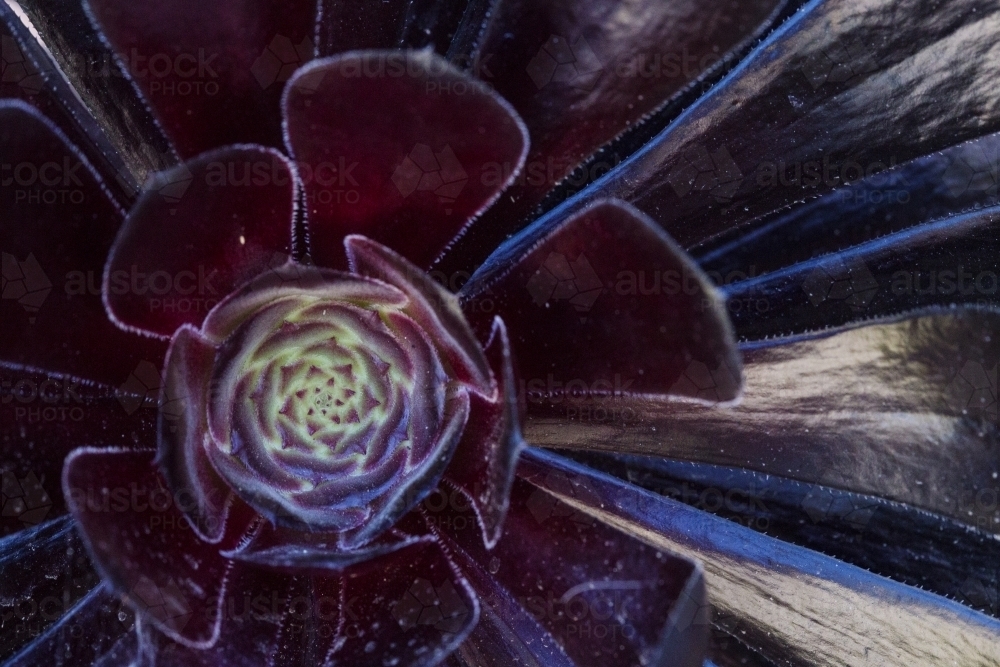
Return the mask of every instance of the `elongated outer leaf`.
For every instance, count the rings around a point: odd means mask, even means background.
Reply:
[[[567,452],[570,457],[646,489],[757,530],[768,535],[810,549],[886,577],[952,599],[995,617],[1000,616],[1000,603],[994,594],[1000,582],[996,564],[1000,559],[1000,542],[993,533],[972,528],[965,523],[910,505],[834,488],[839,476],[833,471],[822,483],[805,483],[776,475],[739,468],[653,457]],[[979,497],[979,502],[993,502],[992,492]]]
[[[4,62],[19,63],[22,55],[28,57],[43,75],[45,87],[39,95],[32,94],[30,102],[69,133],[95,163],[116,200],[123,206],[130,202],[149,170],[162,168],[164,159],[172,161],[170,145],[148,107],[137,93],[107,42],[90,23],[84,3],[77,0],[54,0],[44,3],[25,2],[0,5],[0,19],[8,24],[18,43],[18,49],[12,53],[8,43],[4,48]],[[13,70],[8,69],[3,77],[10,87],[0,85],[0,96],[6,97],[10,89],[27,88],[33,93],[39,79],[30,76],[21,79],[23,72],[16,64]]]
[[[994,38],[1000,19],[997,7],[988,0],[968,0],[944,7],[915,0],[812,0],[771,34],[721,82],[633,156],[612,171],[584,195],[573,198],[549,214],[557,218],[583,205],[591,196],[613,196],[632,202],[670,232],[683,247],[691,249],[738,227],[753,229],[766,214],[837,188],[844,183],[1000,129],[1000,108],[996,94],[998,44]],[[800,177],[776,181],[769,178],[789,166],[800,168]]]
[[[0,636],[0,659],[6,659],[33,643],[38,643],[36,637],[60,621],[100,583],[69,517],[63,517],[38,525],[0,540],[0,615],[3,619],[4,631]],[[5,483],[5,493],[10,490]]]
[[[778,339],[743,348],[747,380],[745,396],[740,406],[723,409],[673,405],[658,401],[619,400],[601,414],[579,412],[571,418],[541,418],[527,421],[526,439],[536,445],[661,455],[746,468],[913,504],[996,533],[1000,527],[997,504],[988,500],[997,490],[1000,471],[997,438],[997,363],[1000,358],[1000,314],[991,310],[959,309],[927,312],[816,336]]]
[[[696,257],[704,270],[718,272],[721,280],[728,283],[768,273],[916,227],[996,205],[1000,200],[1000,133],[994,133],[878,172],[844,185],[829,193],[763,218],[760,227],[749,234],[739,230]],[[802,170],[800,166],[786,164],[785,173],[774,173],[773,183],[792,182]]]
[[[761,276],[728,285],[724,290],[729,300],[734,326],[743,340],[756,340],[817,330],[878,317],[890,316],[919,307],[948,306],[959,304],[974,306],[994,306],[1000,303],[1000,207],[993,206],[944,218],[860,244],[851,249],[810,260]]]
[[[19,99],[29,104],[51,120],[65,133],[73,133],[75,129],[71,119],[63,113],[47,79],[47,72],[39,68],[26,44],[6,23],[10,22],[14,28],[19,27],[17,17],[8,7],[0,8],[0,48],[3,52],[3,61],[8,69],[0,79],[0,99],[8,100]]]
[[[98,585],[75,604],[66,610],[66,615],[39,635],[6,663],[12,667],[68,667],[85,664],[97,667],[111,667],[115,665],[130,664],[141,655],[140,642],[133,627],[135,620],[133,615],[124,608],[120,598],[103,585]]]
[[[572,0],[501,0],[489,15],[470,66],[471,72],[493,87],[515,107],[529,128],[532,146],[525,171],[497,203],[445,259],[444,270],[470,269],[507,236],[531,220],[531,215],[553,190],[578,191],[601,177],[633,149],[630,137],[593,157],[597,151],[656,113],[677,113],[683,96],[692,100],[693,87],[735,64],[736,57],[769,30],[790,4],[782,0],[753,0],[738,3],[725,0],[641,0],[576,2]]]
[[[157,341],[143,340],[117,329],[108,319],[99,299],[99,279],[106,256],[123,217],[88,161],[50,121],[19,100],[0,100],[0,147],[6,167],[0,179],[0,203],[3,213],[0,230],[0,362],[43,371],[72,375],[118,387],[142,360],[162,360],[164,346]]]
[[[901,667],[916,664],[994,665],[1000,658],[1000,622],[940,597],[883,578],[817,553],[764,536],[750,529],[640,489],[551,454],[529,450],[523,468],[525,476],[586,517],[602,521],[657,547],[697,559],[704,564],[709,598],[719,619],[736,626],[737,635],[777,664],[844,665],[876,664]],[[587,477],[589,502],[546,483],[555,473]]]

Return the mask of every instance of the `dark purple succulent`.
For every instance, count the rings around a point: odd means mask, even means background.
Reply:
[[[0,510],[0,656],[14,665],[558,665],[996,664],[1000,657],[998,378],[1000,355],[996,58],[999,10],[985,1],[956,2],[946,10],[907,0],[575,3],[561,0],[437,2],[167,2],[152,6],[117,1],[0,4],[0,250],[3,254],[0,312]]]

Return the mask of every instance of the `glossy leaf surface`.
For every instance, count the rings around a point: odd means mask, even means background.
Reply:
[[[693,667],[700,664],[707,629],[701,616],[705,609],[702,575],[696,565],[649,546],[634,534],[624,533],[590,515],[587,507],[595,500],[586,475],[568,475],[555,470],[542,481],[533,479],[523,463],[513,488],[503,536],[492,550],[485,549],[470,513],[451,508],[441,512],[425,511],[425,520],[454,545],[456,562],[466,571],[484,606],[483,627],[472,641],[471,651],[498,650],[497,659],[515,660],[520,653],[538,661],[551,655],[557,665],[673,664]]]
[[[995,638],[1000,622],[946,599],[874,575],[862,569],[756,533],[750,529],[650,493],[547,453],[529,454],[523,468],[527,476],[579,512],[633,534],[662,549],[700,560],[705,566],[708,597],[714,609],[714,619],[774,663],[830,665],[874,660],[885,665],[907,665],[916,662],[954,662],[958,664],[988,664],[999,659]],[[590,502],[581,502],[579,490],[574,494],[543,481],[552,478],[553,472],[585,476]]]
[[[997,305],[1000,287],[997,230],[1000,225],[1000,207],[992,206],[910,228],[832,255],[803,262],[763,276],[731,284],[726,289],[734,324],[741,338],[751,340],[798,333],[896,314],[917,307],[947,307],[958,304],[989,307]]]
[[[186,499],[172,494],[153,466],[151,453],[85,449],[76,452],[67,459],[63,480],[64,491],[70,499],[71,510],[83,533],[96,566],[102,577],[155,627],[175,640],[189,646],[209,647],[218,639],[221,615],[221,598],[229,564],[218,552],[219,547],[203,542],[190,528],[178,507]],[[237,540],[242,530],[236,527]]]
[[[310,1],[205,3],[198,0],[172,0],[150,8],[123,0],[87,0],[91,15],[123,62],[124,69],[152,107],[183,159],[223,145],[249,142],[273,146],[281,145],[281,119],[278,108],[283,85],[295,69],[314,56],[314,27],[316,4]]]
[[[37,524],[33,527],[0,540],[0,567],[5,574],[0,584],[0,607],[4,620],[5,631],[0,638],[0,659],[8,659],[34,640],[37,635],[51,631],[54,624],[89,595],[91,590],[100,584],[99,577],[90,564],[82,542],[74,529],[71,519],[64,517],[59,519]],[[9,490],[9,480],[4,478],[5,493]]]
[[[483,531],[484,544],[491,547],[501,535],[517,460],[524,445],[520,426],[523,410],[518,397],[508,335],[502,320],[496,319],[494,323],[490,343],[486,351],[495,373],[497,384],[495,393],[492,397],[470,396],[470,416],[454,457],[445,472],[444,479],[458,488],[469,498]]]
[[[841,490],[828,485],[839,481],[833,476],[824,483],[804,483],[777,475],[738,468],[653,457],[575,453],[572,457],[638,486],[774,537],[833,557],[877,574],[960,602],[996,618],[1000,613],[996,598],[991,593],[998,584],[998,574],[993,564],[1000,558],[1000,547],[994,534],[927,510],[869,495]],[[963,494],[960,503],[990,502],[992,491],[977,495]]]
[[[534,444],[663,455],[751,469],[912,504],[996,532],[997,506],[969,500],[995,489],[998,460],[996,438],[996,368],[999,357],[998,315],[993,311],[958,310],[926,313],[824,335],[774,340],[743,348],[746,373],[745,397],[738,407],[720,409],[678,405],[652,400],[621,400],[604,420],[541,418],[526,423],[526,438]]]
[[[203,154],[154,178],[129,213],[108,257],[103,286],[104,298],[111,315],[124,326],[141,333],[170,337],[181,324],[200,325],[210,309],[237,287],[264,272],[282,266],[291,255],[293,216],[298,189],[293,167],[284,156],[274,150],[256,146],[234,146]]]
[[[712,402],[736,399],[741,389],[740,362],[722,306],[712,286],[694,263],[647,217],[622,202],[602,201],[532,236],[502,247],[466,285],[462,293],[464,308],[482,332],[489,321],[482,313],[499,314],[509,326],[514,354],[527,392],[529,410],[559,409],[578,398],[594,401],[637,394],[665,394]]]
[[[107,318],[100,300],[99,287],[103,264],[122,218],[120,212],[111,201],[84,157],[49,122],[21,102],[0,101],[0,142],[6,164],[10,165],[9,183],[0,189],[4,217],[0,223],[0,248],[2,252],[2,299],[0,303],[0,360],[6,364],[82,377],[116,386],[125,381],[141,360],[162,358],[164,350],[159,342],[138,340],[116,328]]]
[[[429,52],[360,51],[318,61],[296,74],[289,84],[283,101],[289,149],[295,159],[313,171],[313,178],[304,177],[312,257],[319,266],[343,268],[342,237],[359,233],[395,250],[420,267],[426,269],[472,218],[482,213],[520,169],[528,144],[527,132],[509,104],[489,89]],[[359,107],[378,110],[377,114],[358,114]]]
[[[993,100],[996,59],[987,55],[997,48],[992,36],[997,26],[996,8],[984,1],[963,3],[953,11],[912,1],[874,0],[860,4],[825,0],[812,0],[766,38],[737,68],[628,160],[608,174],[583,197],[575,197],[550,215],[560,217],[585,205],[592,196],[613,196],[632,202],[670,232],[684,248],[693,248],[742,226],[745,232],[757,227],[762,216],[879,171],[992,132],[1000,126],[1000,109]]]

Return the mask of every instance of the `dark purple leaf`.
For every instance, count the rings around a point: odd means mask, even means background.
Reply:
[[[99,295],[104,262],[121,220],[121,213],[112,203],[86,160],[49,121],[20,101],[0,101],[0,146],[8,169],[0,178],[0,204],[5,215],[0,223],[0,359],[7,364],[72,375],[116,386],[125,381],[141,360],[161,360],[165,349],[159,341],[143,340],[119,330],[107,319]]]
[[[289,259],[292,241],[292,221],[298,187],[289,161],[277,151],[255,146],[240,146],[211,151],[155,177],[140,200],[129,213],[108,258],[103,288],[110,313],[124,326],[168,338],[182,324],[200,325],[210,309],[235,288],[267,270],[281,266]]]
[[[733,57],[763,33],[786,3],[781,0],[756,0],[738,3],[719,0],[596,2],[581,3],[570,0],[502,0],[490,16],[471,65],[473,73],[491,85],[514,106],[529,128],[532,145],[526,169],[504,197],[456,247],[471,252],[472,246],[481,244],[489,249],[527,221],[526,216],[561,182],[577,190],[602,176],[621,159],[612,153],[584,162],[598,150],[677,97],[696,80],[734,65]]]
[[[321,578],[304,575],[293,576],[237,563],[230,571],[226,591],[220,602],[222,620],[218,642],[209,649],[192,648],[163,639],[156,657],[156,664],[166,667],[213,667],[219,665],[238,667],[255,667],[262,664],[291,667],[307,664],[322,664],[344,623],[342,582],[336,577]]]
[[[317,61],[297,73],[288,86],[284,102],[290,151],[298,162],[306,196],[312,257],[318,265],[338,268],[345,266],[341,242],[346,234],[362,234],[398,252],[425,269],[464,228],[495,199],[520,168],[528,147],[527,131],[509,104],[480,82],[456,70],[444,60],[428,52],[363,51]]]
[[[456,449],[454,457],[445,472],[444,479],[458,487],[469,499],[482,529],[484,543],[489,546],[494,545],[501,534],[518,455],[524,446],[520,427],[522,408],[519,404],[508,335],[503,320],[496,318],[486,353],[497,380],[496,392],[491,398],[470,394],[470,416],[461,440]]]
[[[594,520],[606,521],[660,549],[703,562],[713,622],[777,664],[855,663],[902,664],[931,661],[938,664],[990,664],[1000,659],[1000,648],[995,641],[1000,622],[947,599],[871,574],[865,570],[755,532],[751,529],[651,493],[548,453],[529,449],[519,473],[580,511],[587,509]],[[569,489],[554,483],[565,477],[587,479],[588,504],[579,502],[580,487]]]
[[[63,477],[64,492],[98,570],[108,585],[127,599],[132,607],[156,628],[175,640],[194,647],[209,647],[217,640],[221,618],[220,597],[224,590],[229,563],[218,552],[228,544],[215,545],[202,541],[189,525],[180,507],[191,500],[182,494],[173,494],[155,469],[151,453],[116,450],[79,449],[67,459]],[[233,512],[227,530],[232,547],[247,525],[248,516]]]
[[[158,657],[165,665],[233,665],[239,667],[263,664],[287,665],[318,664],[344,665],[391,664],[422,666],[437,664],[466,637],[478,618],[479,605],[471,589],[435,541],[423,541],[348,568],[343,573],[305,574],[293,575],[244,563],[234,565],[221,605],[223,620],[218,644],[208,650],[193,650],[178,644],[163,646]]]
[[[463,305],[481,331],[489,324],[485,311],[498,313],[510,328],[512,346],[530,410],[554,410],[562,412],[640,394],[665,394],[713,402],[731,401],[741,393],[740,362],[721,300],[700,269],[647,217],[625,203],[605,200],[497,252],[462,290]]]
[[[1000,522],[999,508],[988,500],[997,492],[1000,456],[997,441],[997,364],[1000,359],[1000,316],[991,311],[947,310],[920,314],[824,334],[771,340],[743,347],[746,381],[745,397],[739,406],[724,410],[639,399],[617,401],[617,412],[600,419],[555,416],[528,421],[525,427],[528,442],[544,446],[653,454],[739,467],[909,503],[997,533]]]
[[[343,635],[346,641],[329,656],[336,665],[389,664],[428,666],[437,664],[466,638],[479,618],[480,605],[472,588],[437,542],[422,542],[352,567],[344,573],[346,624]]]
[[[472,645],[499,651],[511,664],[520,652],[539,660],[548,654],[557,659],[555,663],[590,667],[659,664],[700,666],[706,637],[704,582],[698,564],[656,548],[596,517],[602,508],[586,474],[568,474],[555,470],[538,481],[522,463],[513,490],[502,537],[493,549],[486,549],[470,514],[452,507],[443,512],[424,513],[430,526],[437,526],[482,601],[484,627]]]
[[[351,566],[413,545],[418,542],[432,540],[428,535],[411,536],[392,529],[367,544],[352,550],[345,550],[340,547],[338,534],[331,532],[297,530],[265,523],[261,524],[254,535],[246,544],[224,554],[229,558],[269,568],[293,573],[310,572],[329,575],[330,571],[343,570]]]
[[[386,247],[360,236],[350,236],[345,241],[348,260],[352,272],[380,280],[400,289],[408,298],[410,302],[406,309],[407,314],[428,333],[429,337],[448,362],[457,378],[482,395],[492,394],[494,384],[490,367],[479,343],[462,313],[457,298],[420,269]]]
[[[204,540],[215,542],[223,537],[226,516],[232,499],[232,491],[215,471],[205,449],[208,432],[206,405],[209,399],[211,372],[217,348],[190,326],[183,326],[175,335],[167,356],[158,425],[158,451],[156,461],[170,489],[176,494],[186,494],[190,504],[180,508],[190,522],[193,530]]]
[[[477,578],[483,589],[491,589],[494,594],[487,603],[481,602],[481,618],[473,631],[452,657],[452,661],[445,664],[449,667],[505,667],[509,665],[526,665],[532,667],[578,667],[535,617],[526,612],[514,596],[500,592],[490,579],[476,568],[470,568],[468,576]]]
[[[259,2],[251,0],[212,4],[197,0],[172,0],[149,7],[122,0],[86,0],[96,26],[103,31],[124,66],[125,71],[143,93],[184,159],[227,144],[250,142],[273,146],[281,146],[281,119],[278,107],[283,85],[295,69],[314,56],[315,1],[295,0],[288,2]]]

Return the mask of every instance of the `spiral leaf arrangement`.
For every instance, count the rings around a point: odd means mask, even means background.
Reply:
[[[219,340],[210,377],[211,394],[207,408],[208,435],[206,449],[215,468],[241,498],[275,523],[302,529],[341,532],[348,543],[364,542],[391,524],[434,486],[464,427],[468,410],[468,395],[450,376],[433,339],[407,311],[410,301],[398,289],[353,275],[346,280],[309,287],[293,284],[251,289],[227,301],[206,324],[206,333]]]

